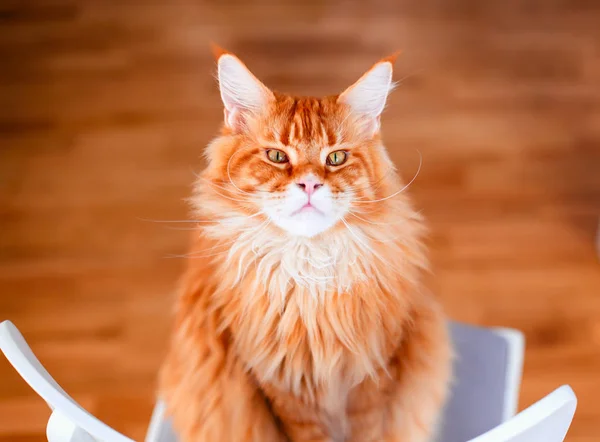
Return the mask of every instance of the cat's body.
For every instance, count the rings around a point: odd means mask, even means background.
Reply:
[[[375,115],[357,112],[356,91],[370,73],[338,98],[295,98],[271,93],[250,74],[243,85],[231,86],[255,97],[255,107],[240,102],[234,92],[226,90],[232,82],[230,71],[243,78],[242,63],[227,53],[219,59],[221,89],[226,111],[224,132],[207,149],[209,164],[198,181],[194,201],[202,232],[196,236],[179,295],[174,339],[161,376],[161,391],[182,441],[236,441],[425,442],[430,437],[445,399],[450,372],[450,350],[443,315],[437,301],[421,287],[419,275],[427,263],[421,242],[422,228],[420,217],[413,211],[381,143],[378,127],[379,109]],[[378,66],[392,64],[384,60],[368,72],[377,72]]]

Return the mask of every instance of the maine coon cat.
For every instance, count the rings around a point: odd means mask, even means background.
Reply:
[[[420,274],[428,263],[421,239],[424,229],[387,154],[380,135],[380,117],[392,86],[392,58],[381,60],[341,94],[320,98],[290,96],[268,90],[234,54],[221,50],[217,55],[219,85],[224,108],[224,124],[220,135],[206,147],[207,166],[197,180],[192,201],[198,226],[179,290],[172,343],[161,374],[160,391],[182,441],[213,442],[327,441],[332,442],[423,442],[431,440],[447,395],[451,362],[451,352],[443,313],[437,300],[420,285]]]

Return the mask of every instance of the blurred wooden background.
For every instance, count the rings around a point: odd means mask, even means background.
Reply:
[[[424,156],[423,171],[410,190],[430,222],[435,274],[431,282],[454,318],[476,324],[512,326],[525,331],[528,342],[521,406],[527,406],[564,382],[572,384],[581,401],[569,442],[600,441],[600,269],[593,246],[600,207],[600,5],[599,1],[521,0],[317,1],[148,1],[2,0],[0,8],[0,319],[13,319],[43,363],[72,396],[100,418],[138,441],[143,436],[152,406],[155,376],[168,338],[172,291],[183,263],[164,256],[185,251],[188,233],[140,219],[187,219],[185,202],[203,147],[216,131],[222,116],[208,43],[211,39],[238,53],[266,84],[276,89],[305,94],[328,94],[343,90],[377,59],[398,49],[405,50],[397,64],[396,79],[402,79],[383,118],[384,138],[404,176],[411,177],[417,168],[417,148]],[[42,441],[48,410],[0,357],[0,442]]]

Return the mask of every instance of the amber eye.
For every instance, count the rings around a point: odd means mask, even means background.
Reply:
[[[338,166],[346,162],[348,156],[347,152],[343,151],[337,151],[330,153],[327,157],[327,164],[331,166]]]
[[[289,161],[287,156],[283,151],[275,149],[270,149],[268,150],[267,151],[267,155],[270,161],[271,161],[275,163],[286,163]]]

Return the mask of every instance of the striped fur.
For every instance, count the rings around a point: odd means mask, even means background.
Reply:
[[[272,93],[259,109],[234,108],[226,116],[222,134],[206,149],[208,165],[197,181],[192,201],[199,224],[179,291],[172,344],[161,374],[160,389],[183,441],[237,441],[424,442],[430,439],[447,394],[451,353],[440,305],[420,284],[420,273],[428,266],[422,238],[424,232],[422,220],[412,208],[402,184],[383,147],[378,130],[373,133],[362,115],[337,96],[322,98],[301,98]],[[329,229],[313,237],[297,236],[276,226],[262,210],[266,202],[284,198],[286,189],[308,173],[326,185],[339,220]],[[324,163],[327,153],[342,149],[350,153],[348,162],[335,170]],[[284,165],[270,163],[264,152],[270,148],[282,149],[291,160]]]

